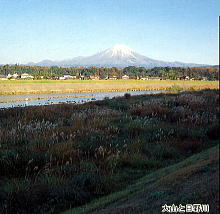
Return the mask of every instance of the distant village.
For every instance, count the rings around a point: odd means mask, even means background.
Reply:
[[[51,78],[46,78],[43,76],[41,76],[35,77],[29,74],[25,73],[24,73],[20,75],[16,73],[12,74],[4,75],[0,75],[0,79],[3,80],[20,80],[18,79],[25,80],[43,79],[60,80],[99,80],[102,79],[98,76],[94,76],[74,75],[72,75],[52,76]],[[120,76],[114,75],[112,76],[108,76],[105,78],[103,79],[108,80],[116,80],[120,79],[125,80],[131,79],[142,80],[165,80],[169,78],[159,77],[141,77],[137,76],[136,78],[132,77],[130,77],[127,75]],[[176,79],[181,80],[195,80],[195,78],[191,78],[188,76],[183,76]],[[206,79],[208,78],[204,77],[200,80],[208,80]]]

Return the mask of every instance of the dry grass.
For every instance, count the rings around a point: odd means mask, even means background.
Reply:
[[[81,105],[67,104],[44,106],[35,106],[23,108],[12,108],[0,110],[0,205],[0,212],[10,214],[18,212],[24,214],[34,213],[41,214],[52,214],[54,208],[57,214],[59,210],[84,204],[93,199],[123,188],[148,172],[171,164],[181,160],[190,155],[216,144],[219,137],[218,132],[218,116],[219,110],[218,106],[219,100],[218,90],[207,90],[170,94],[127,96],[88,103]]]
[[[27,94],[60,93],[83,92],[93,92],[112,91],[116,91],[149,90],[163,90],[172,87],[174,84],[177,85],[183,89],[192,89],[196,90],[205,89],[215,89],[219,88],[218,81],[170,81],[172,80],[154,81],[124,80],[117,80],[109,81],[111,80],[89,81],[46,81],[42,82],[38,81],[31,80],[23,82],[17,81],[10,82],[12,81],[0,81],[0,95],[21,94]]]

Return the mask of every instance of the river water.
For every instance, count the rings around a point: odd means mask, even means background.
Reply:
[[[106,92],[102,92],[74,93],[70,93],[48,94],[37,94],[15,95],[1,95],[0,98],[0,108],[12,108],[17,107],[34,106],[49,105],[54,104],[69,103],[73,103],[77,104],[98,100],[102,100],[106,98],[106,97],[110,98],[124,96],[125,93],[128,93],[132,95],[153,94],[162,92],[158,90],[157,90],[154,90],[150,91],[134,91]]]

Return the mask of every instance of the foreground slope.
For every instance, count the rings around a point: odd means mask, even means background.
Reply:
[[[183,161],[168,167],[156,171],[142,178],[135,184],[130,186],[123,191],[117,192],[102,198],[82,207],[64,212],[63,214],[111,214],[132,213],[136,214],[143,213],[160,213],[164,204],[170,205],[174,204],[176,205],[183,204],[181,205],[190,204],[209,204],[210,208],[210,213],[218,213],[219,207],[219,145],[192,156]]]

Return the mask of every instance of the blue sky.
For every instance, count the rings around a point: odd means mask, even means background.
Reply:
[[[124,44],[141,54],[156,59],[171,61],[176,61],[211,64],[218,64],[218,15],[220,15],[220,1],[216,0],[0,0],[0,64],[13,63],[26,63],[32,61],[37,62],[44,59],[59,60],[68,59],[78,56],[87,56],[108,48],[116,44]]]

